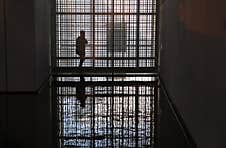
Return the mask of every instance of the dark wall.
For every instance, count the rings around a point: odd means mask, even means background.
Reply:
[[[173,100],[181,114],[187,126],[195,140],[199,148],[222,148],[226,147],[225,136],[226,138],[226,120],[225,116],[226,112],[225,106],[226,102],[226,84],[225,86],[226,78],[226,71],[225,67],[226,59],[226,31],[225,27],[226,21],[226,0],[220,0],[216,1],[208,0],[166,0],[161,7],[161,72],[161,76],[165,83],[170,96]]]
[[[52,122],[51,117],[52,119],[51,110],[50,93],[49,86],[47,86],[38,94],[20,94],[0,95],[0,105],[3,106],[3,99],[4,101],[4,107],[0,109],[0,116],[1,114],[0,123],[0,147],[3,148],[52,148]]]
[[[0,147],[3,148],[5,147],[7,139],[7,129],[6,131],[7,127],[7,106],[6,97],[2,95],[0,95]]]
[[[31,0],[19,0],[21,1],[13,0],[7,0],[5,5],[6,9],[7,41],[7,64],[8,90],[11,91],[23,91],[21,90],[31,91],[35,89],[34,85],[35,67],[34,58],[35,60],[35,54],[34,21],[34,2]]]
[[[0,47],[0,91],[7,91],[11,92],[20,91],[36,91],[41,85],[48,77],[49,73],[49,62],[50,40],[51,40],[50,33],[50,0],[5,0],[5,3],[1,0],[0,21],[0,38],[1,42]],[[6,16],[5,18],[2,16]]]
[[[49,0],[0,0],[0,148],[29,148],[33,147],[38,148],[42,147],[50,148],[52,140],[51,139],[51,109],[49,91],[48,86],[46,89],[42,90],[40,94],[36,94],[38,89],[48,77],[49,73],[49,63],[50,33],[49,35],[50,25]]]
[[[4,15],[5,15],[4,12],[4,1],[2,0],[0,0],[0,90],[5,90],[6,85],[4,84],[6,84],[5,69],[5,61],[6,63],[5,54],[6,49],[5,46],[5,33],[4,18],[5,20]]]
[[[40,86],[43,82],[43,80],[45,80],[48,78],[50,65],[49,64],[49,57],[51,38],[50,26],[51,22],[50,13],[51,12],[50,5],[50,0],[35,0],[35,40],[36,44],[35,48],[36,54],[36,62],[35,60],[36,66],[36,74],[37,72],[36,79],[36,88]]]
[[[171,103],[164,90],[163,85],[160,86],[162,86],[160,89],[160,113],[159,115],[160,121],[159,140],[158,148],[196,148],[196,147],[193,141],[187,137],[187,136],[179,121],[178,122],[178,117],[173,109],[173,107],[171,104]]]

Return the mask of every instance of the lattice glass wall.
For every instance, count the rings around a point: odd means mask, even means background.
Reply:
[[[88,45],[86,47],[86,59],[82,67],[153,67],[157,67],[156,26],[156,0],[56,0],[56,67],[78,67],[79,63],[79,57],[75,52],[76,45],[75,41],[79,34],[80,30],[84,30],[86,33],[86,37],[88,41]]]
[[[96,77],[75,77],[65,78],[61,77],[58,82],[55,82],[55,89],[57,99],[58,119],[58,131],[59,145],[61,148],[78,147],[150,147],[154,145],[156,116],[155,109],[155,102],[158,95],[156,79],[152,77],[146,78],[128,78]],[[84,94],[85,106],[82,105],[82,101],[80,92]],[[140,80],[146,80],[144,81],[138,81]],[[65,79],[69,80],[65,81]]]

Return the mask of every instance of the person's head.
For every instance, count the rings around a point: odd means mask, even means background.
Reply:
[[[83,31],[80,31],[80,35],[81,37],[85,37],[85,31],[81,30]]]

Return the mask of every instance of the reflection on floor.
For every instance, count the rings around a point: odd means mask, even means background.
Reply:
[[[58,112],[52,111],[54,108],[55,103],[51,104],[50,97],[50,87],[47,85],[41,90],[39,94],[22,93],[16,94],[0,94],[0,148],[29,148],[33,147],[40,148],[56,148],[56,143],[59,142],[61,147],[69,147],[69,143],[73,147],[95,147],[124,147],[136,147],[136,143],[138,140],[138,147],[145,147],[144,145],[152,141],[149,132],[144,132],[141,128],[148,130],[154,125],[150,121],[150,117],[152,109],[150,107],[148,112],[138,112],[138,116],[130,110],[134,110],[135,106],[128,107],[128,97],[124,96],[125,100],[121,104],[117,103],[124,97],[119,93],[117,99],[111,99],[116,98],[116,94],[112,97],[105,94],[97,93],[93,100],[87,87],[99,86],[98,89],[105,85],[109,90],[112,89],[112,78],[108,78],[108,83],[103,80],[107,80],[106,78],[101,81],[94,77],[85,77],[86,90],[87,98],[85,102],[85,108],[81,107],[80,101],[76,99],[75,88],[78,84],[79,78],[68,78],[59,78],[52,90],[58,90],[58,96],[54,96],[59,100],[63,100],[59,98],[65,98],[66,101],[61,104],[58,103]],[[154,137],[158,142],[157,148],[191,148],[172,111],[165,95],[161,92],[160,103],[161,110],[160,125],[159,138]],[[145,78],[133,78],[133,80],[124,79],[121,83],[119,78],[114,79],[115,86],[126,87],[130,84],[132,89],[136,84],[142,85],[147,90],[151,90],[154,79],[145,80]],[[58,113],[58,128],[56,131],[52,131],[52,113],[53,117]],[[136,117],[139,119],[138,130],[136,130]],[[68,116],[68,126],[65,125],[67,112],[69,112]],[[84,129],[79,132],[75,132],[76,124],[81,126],[77,126],[77,129]],[[132,95],[136,97],[135,93],[130,91],[126,93],[132,96]],[[54,134],[51,133],[57,131],[58,135],[57,141]],[[139,97],[140,99],[148,101],[148,97]],[[77,108],[73,113],[69,108]],[[92,113],[94,114],[95,109],[95,118],[92,118]],[[92,101],[93,101],[97,105],[92,106]],[[146,125],[140,124],[142,123],[146,120]],[[140,137],[136,138],[136,131]],[[75,89],[71,92],[69,88],[73,88]],[[104,99],[106,99],[106,103],[102,104]],[[146,110],[143,108],[139,107],[139,110]],[[145,104],[141,100],[139,104]],[[116,110],[116,104],[120,107]],[[114,105],[110,101],[115,101]],[[113,115],[109,117],[103,115]],[[85,129],[91,130],[89,132],[85,130]],[[144,95],[145,91],[140,94]],[[124,114],[125,115],[120,111],[124,110]],[[67,103],[64,107],[63,103]],[[107,109],[108,113],[104,113]],[[124,116],[124,120],[120,117]],[[145,93],[149,96],[150,93]],[[132,82],[136,80],[139,82]],[[90,135],[93,134],[95,138]],[[63,80],[66,82],[61,83]],[[127,84],[125,81],[129,81]],[[130,102],[135,103],[129,100]]]
[[[134,147],[150,147],[154,145],[155,139],[155,135],[156,117],[155,102],[158,98],[158,92],[157,79],[154,77],[137,77],[133,76],[121,77],[105,76],[107,77],[99,76],[79,76],[77,77],[58,77],[54,83],[53,88],[57,94],[52,95],[56,97],[58,118],[58,145],[61,147]]]

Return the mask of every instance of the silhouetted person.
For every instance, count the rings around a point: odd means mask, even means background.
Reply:
[[[81,76],[80,79],[80,81],[76,88],[76,96],[77,98],[80,102],[80,106],[84,108],[85,106],[86,97],[85,92],[85,84],[84,83],[85,81],[83,76]]]
[[[80,57],[80,62],[79,67],[82,67],[82,65],[85,59],[85,47],[87,43],[88,45],[88,42],[85,37],[85,31],[80,31],[80,35],[76,40],[76,55],[77,53]]]

